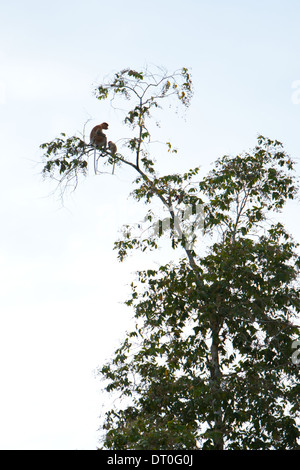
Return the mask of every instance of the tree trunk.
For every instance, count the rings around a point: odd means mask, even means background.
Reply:
[[[219,358],[219,334],[220,328],[214,324],[212,328],[211,361],[210,367],[211,379],[212,405],[214,416],[213,439],[214,443],[214,450],[224,450],[224,439],[223,432],[224,428],[223,423],[223,415],[220,397],[221,385],[222,374],[220,369]]]

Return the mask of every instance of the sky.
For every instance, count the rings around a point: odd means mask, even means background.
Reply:
[[[138,70],[145,66],[162,66],[171,72],[182,67],[190,68],[195,92],[191,107],[183,116],[162,112],[158,139],[171,142],[179,150],[176,157],[156,157],[164,172],[179,172],[201,165],[206,172],[217,158],[225,154],[236,154],[255,146],[258,133],[281,141],[292,158],[299,163],[300,149],[300,37],[299,26],[300,4],[298,0],[184,0],[142,2],[134,0],[108,2],[92,0],[2,1],[0,6],[0,347],[0,450],[51,450],[95,450],[99,444],[99,428],[106,404],[96,370],[110,358],[131,325],[132,313],[122,302],[127,299],[135,271],[168,260],[164,251],[144,256],[136,253],[124,263],[118,263],[113,246],[122,225],[142,216],[144,210],[128,199],[134,175],[130,169],[121,169],[114,175],[91,175],[82,181],[77,190],[61,201],[52,182],[42,179],[41,143],[50,141],[63,132],[76,136],[102,121],[110,123],[110,139],[116,141],[126,137],[128,130],[122,122],[122,116],[106,102],[98,101],[93,94],[95,86],[117,71],[130,67]],[[300,241],[300,228],[297,220],[299,205],[292,202],[283,215],[284,222],[296,240]]]

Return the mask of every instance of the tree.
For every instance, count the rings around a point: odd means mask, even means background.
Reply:
[[[299,417],[299,367],[292,359],[294,342],[298,337],[299,332],[294,320],[300,311],[300,293],[298,281],[300,259],[297,253],[298,246],[280,222],[272,222],[271,217],[282,210],[287,200],[295,198],[298,192],[293,163],[280,142],[260,136],[254,150],[234,157],[224,156],[216,161],[214,169],[198,181],[200,169],[195,168],[182,175],[176,174],[158,176],[154,162],[144,146],[151,138],[148,122],[162,100],[176,98],[185,106],[189,105],[192,94],[192,82],[187,68],[170,75],[164,73],[160,75],[126,69],[115,75],[113,80],[97,88],[96,95],[98,99],[122,97],[134,101],[134,107],[128,111],[125,121],[135,133],[127,142],[127,149],[135,155],[133,160],[121,154],[112,157],[102,150],[100,154],[109,165],[128,165],[137,172],[133,197],[150,205],[157,197],[169,214],[167,224],[149,208],[144,222],[155,228],[144,238],[144,224],[124,227],[123,237],[114,244],[121,262],[131,250],[155,250],[163,237],[169,235],[172,248],[181,251],[180,261],[138,272],[136,282],[131,283],[132,293],[126,304],[134,310],[135,326],[127,335],[110,362],[98,371],[106,381],[106,392],[118,394],[119,403],[107,412],[104,426],[103,448],[115,449],[298,449],[300,433],[297,424]],[[46,151],[44,173],[52,175],[58,169],[62,183],[77,180],[78,172],[86,172],[90,148],[80,139],[72,137],[41,145]],[[201,254],[198,243],[203,237],[207,237],[207,254]]]

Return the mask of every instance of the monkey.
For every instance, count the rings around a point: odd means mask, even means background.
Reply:
[[[108,144],[108,148],[112,156],[114,156],[115,155],[117,151],[117,147],[116,144],[111,141],[109,141]],[[115,166],[115,161],[113,164],[112,174],[114,174]]]
[[[92,130],[90,134],[90,143],[96,147],[97,148],[103,148],[103,146],[105,151],[106,149],[107,143],[107,139],[105,134],[103,133],[103,129],[107,130],[109,125],[105,122],[102,123],[102,124],[95,126]]]
[[[107,144],[107,140],[106,136],[103,131],[103,129],[107,130],[109,125],[105,122],[102,123],[102,124],[95,126],[92,130],[90,134],[90,141],[91,145],[93,145],[95,149],[94,152],[94,166],[95,174],[97,174],[97,165],[96,152],[97,148],[100,148],[105,150],[106,151]]]
[[[117,151],[117,147],[116,144],[111,141],[109,141],[108,144],[108,148],[110,151],[111,155],[115,155]]]

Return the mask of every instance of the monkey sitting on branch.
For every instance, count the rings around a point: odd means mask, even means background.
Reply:
[[[90,144],[95,147],[94,148],[94,170],[96,175],[97,173],[97,164],[96,153],[97,149],[100,149],[106,151],[107,145],[107,138],[103,130],[107,130],[109,126],[108,123],[104,122],[103,123],[96,126],[91,130],[90,137]]]
[[[113,157],[115,155],[117,151],[117,147],[115,143],[111,141],[109,141],[108,144],[108,148],[110,152],[110,153]],[[115,161],[113,164],[112,174],[114,174],[115,166]]]
[[[102,123],[102,124],[95,126],[92,130],[90,134],[90,141],[91,145],[95,146],[95,148],[100,148],[106,150],[107,144],[107,140],[106,136],[103,131],[104,130],[102,129],[107,130],[109,125],[105,122]]]
[[[108,129],[109,125],[105,122],[101,123],[93,128],[90,134],[90,144],[95,148],[94,153],[94,169],[97,174],[97,163],[98,159],[96,159],[96,150],[98,149],[107,152],[114,157],[117,151],[117,147],[115,143],[110,140],[107,145],[107,139],[106,134],[102,131]],[[112,174],[114,174],[115,163],[114,162]]]

